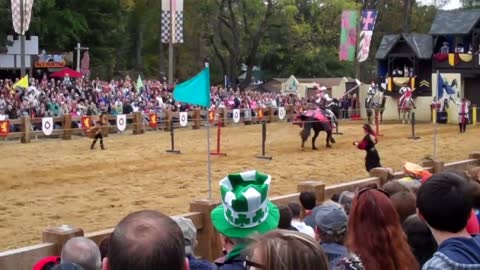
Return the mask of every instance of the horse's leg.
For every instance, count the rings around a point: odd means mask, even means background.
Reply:
[[[302,141],[301,148],[304,149],[304,144],[306,140],[307,140],[310,135],[310,131],[312,126],[312,123],[302,123],[304,124],[303,129],[300,134],[301,136]]]
[[[314,135],[312,139],[312,150],[318,150],[318,149],[315,145],[316,140],[320,132],[321,131],[315,128],[314,129]]]
[[[326,138],[326,146],[327,148],[331,148],[332,147],[330,143],[330,142],[333,138],[332,136],[332,132],[333,131],[329,130],[330,131],[326,130],[327,135]]]

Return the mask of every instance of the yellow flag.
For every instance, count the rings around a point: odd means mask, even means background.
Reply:
[[[388,91],[392,91],[393,89],[393,85],[392,87],[393,82],[393,78],[392,77],[388,77],[387,85],[387,89]]]
[[[25,89],[28,88],[29,84],[28,82],[29,80],[28,75],[25,76],[20,80],[14,84],[12,88],[15,89],[18,87],[21,87]]]
[[[411,88],[413,92],[416,88],[415,87],[415,77],[412,77],[410,82],[411,84]]]

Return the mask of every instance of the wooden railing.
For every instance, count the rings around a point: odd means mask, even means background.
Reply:
[[[27,270],[31,269],[33,264],[41,258],[46,256],[59,255],[63,246],[71,237],[80,236],[84,236],[89,238],[98,243],[111,234],[114,228],[90,233],[84,233],[82,229],[77,228],[73,226],[63,226],[57,227],[50,227],[44,230],[42,234],[43,243],[26,247],[0,252],[0,269],[5,270]],[[190,213],[182,214],[181,216],[191,219],[197,228],[197,233],[198,245],[196,249],[196,254],[204,258],[212,260],[218,257],[222,254],[222,247],[220,241],[219,236],[215,231],[210,219],[210,213],[219,203],[218,201],[204,200],[197,200],[190,204]],[[354,191],[360,187],[372,184],[380,186],[384,184],[388,179],[388,173],[382,169],[375,169],[371,171],[371,177],[364,179],[328,186],[327,187],[320,181],[309,181],[303,182],[297,185],[297,193],[280,196],[272,197],[271,201],[278,205],[284,205],[293,201],[298,201],[299,192],[306,191],[311,191],[315,193],[319,203],[329,199],[334,194],[338,194],[346,190]],[[424,162],[422,165],[434,173],[440,172],[446,170],[456,170],[463,171],[476,166],[480,166],[480,152],[474,152],[470,154],[469,159],[445,164],[444,162],[438,161],[432,161]],[[394,178],[401,178],[405,176],[401,171],[394,174]]]
[[[26,116],[16,119],[9,120],[11,126],[15,127],[13,131],[3,138],[10,140],[18,139],[23,143],[30,143],[32,138],[44,138],[48,137],[55,138],[60,138],[64,140],[71,140],[73,136],[87,136],[85,129],[79,127],[81,120],[80,116],[73,117],[70,115],[65,115],[61,117],[53,117],[54,126],[58,127],[54,129],[52,134],[48,136],[44,135],[41,129],[42,122],[42,118],[32,118]],[[130,132],[135,135],[142,134],[149,130],[162,130],[169,131],[171,122],[176,128],[180,127],[178,119],[179,117],[179,112],[166,111],[157,114],[158,118],[157,127],[151,128],[145,122],[147,115],[142,114],[142,112],[136,112],[126,115],[127,123],[124,133]],[[252,110],[253,114],[250,120],[246,120],[242,116],[239,123],[247,125],[263,120],[269,123],[279,121],[290,121],[294,118],[295,111],[301,111],[300,106],[289,105],[285,107],[286,117],[282,120],[278,119],[278,108],[268,108],[262,109],[263,119],[259,119],[259,110]],[[208,119],[208,111],[197,109],[188,112],[189,126],[193,129],[200,129]],[[214,122],[221,121],[223,126],[233,125],[232,110],[224,109],[220,109],[215,112],[216,117]],[[112,115],[107,116],[109,125],[104,128],[103,136],[117,132],[116,121],[116,116]],[[39,127],[34,132],[32,126]],[[95,120],[99,116],[90,116]],[[242,115],[246,109],[242,109],[241,111]]]

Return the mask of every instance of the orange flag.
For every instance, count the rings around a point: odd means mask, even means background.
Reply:
[[[264,114],[263,113],[263,109],[259,109],[258,112],[258,119],[261,120],[263,119]]]
[[[86,130],[90,129],[92,126],[92,121],[90,117],[86,116],[82,116],[81,120],[82,126],[83,129]]]

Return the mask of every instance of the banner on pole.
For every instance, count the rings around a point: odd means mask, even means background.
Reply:
[[[90,117],[86,116],[82,116],[81,121],[81,125],[84,130],[87,130],[91,128],[92,126],[92,119]]]
[[[12,21],[13,27],[15,32],[20,35],[24,35],[29,29],[31,19],[32,11],[33,4],[34,0],[23,0],[23,8],[24,12],[23,21],[22,23],[21,16],[21,0],[11,0]]]
[[[173,43],[184,43],[183,36],[183,0],[162,0],[162,16],[161,37],[163,43],[169,43],[171,40],[171,35],[173,35]],[[172,21],[172,19],[172,13],[174,17]],[[172,2],[172,7],[170,5]],[[170,26],[173,24],[173,27]]]
[[[186,127],[188,123],[188,113],[186,112],[180,112],[179,115],[179,120],[180,124],[182,127]]]
[[[342,12],[341,31],[340,45],[339,56],[339,61],[349,61],[353,62],[355,57],[355,53],[357,41],[358,12],[355,10],[345,10]]]
[[[234,123],[239,123],[240,121],[240,109],[234,109],[233,112],[233,119]]]
[[[0,121],[0,137],[5,137],[9,134],[10,130],[10,122],[7,120],[4,120]]]
[[[149,113],[149,126],[152,128],[156,128],[158,124],[158,118],[156,114],[155,113],[151,113],[150,115]]]
[[[374,28],[376,22],[377,14],[378,14],[377,10],[363,10],[362,12],[361,25],[360,40],[358,52],[358,61],[363,62],[367,60],[369,55],[369,51],[373,34]]]
[[[46,117],[42,118],[42,132],[47,136],[51,135],[53,131],[53,118],[49,117]]]

